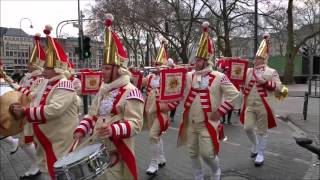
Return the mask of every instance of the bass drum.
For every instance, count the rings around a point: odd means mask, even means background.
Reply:
[[[8,85],[6,84],[0,84],[0,108],[1,106],[0,113],[0,135],[5,136],[10,136],[15,135],[23,131],[23,128],[27,120],[23,119],[17,119],[10,113],[9,108],[11,104],[20,104],[24,106],[25,106],[30,103],[29,102],[28,97],[17,91],[16,91]]]

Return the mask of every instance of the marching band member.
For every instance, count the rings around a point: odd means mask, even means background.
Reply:
[[[118,180],[123,179],[132,179],[137,180],[137,170],[134,151],[134,136],[140,133],[143,125],[143,112],[144,100],[140,90],[130,83],[130,78],[131,74],[127,68],[127,55],[120,41],[115,33],[111,29],[113,18],[112,14],[107,14],[107,18],[105,22],[106,28],[105,27],[104,60],[101,68],[104,81],[98,93],[94,99],[90,108],[89,112],[80,123],[74,134],[76,139],[81,139],[88,134],[92,135],[92,141],[95,135],[103,142],[107,149],[111,151],[119,157],[117,163],[106,171],[103,175],[97,178],[98,179]]]
[[[211,171],[213,179],[219,180],[221,173],[218,156],[219,149],[218,134],[219,119],[225,114],[232,110],[234,102],[238,95],[238,91],[230,81],[226,75],[217,71],[213,71],[212,64],[209,60],[213,54],[212,42],[208,32],[208,22],[203,22],[203,32],[201,36],[198,49],[196,55],[195,66],[195,72],[189,72],[187,75],[185,94],[183,118],[180,125],[178,140],[178,146],[188,144],[190,157],[192,162],[192,166],[195,180],[204,180],[204,174],[200,159],[200,156],[209,167]],[[224,95],[225,101],[221,103],[222,97]]]
[[[19,84],[15,83],[9,79],[10,83],[14,89],[22,93],[32,99],[33,96],[37,87],[44,79],[42,74],[43,70],[43,66],[45,62],[45,53],[43,49],[40,44],[40,37],[41,37],[40,33],[36,33],[34,37],[35,43],[28,65],[28,72],[21,80]],[[29,157],[31,161],[30,169],[22,176],[20,178],[22,179],[35,177],[41,173],[37,164],[36,151],[35,146],[33,140],[33,134],[31,124],[27,123],[24,127],[23,131],[20,135],[20,145],[25,152]]]
[[[169,67],[170,68],[175,68],[176,64],[175,64],[173,59],[172,58],[168,58],[168,60],[167,64]],[[176,108],[177,108],[176,106],[175,108],[170,110],[170,115],[169,116],[172,123],[174,120],[174,116],[176,112]]]
[[[154,175],[158,171],[158,167],[162,167],[166,164],[166,160],[164,155],[163,142],[161,136],[166,130],[169,127],[170,123],[168,112],[175,109],[178,105],[178,102],[164,103],[158,101],[159,92],[160,84],[160,77],[159,73],[162,68],[169,68],[167,61],[168,61],[168,55],[165,48],[165,44],[168,42],[163,38],[159,41],[161,42],[161,47],[159,50],[155,63],[156,73],[148,75],[145,81],[147,81],[146,86],[146,101],[144,109],[144,126],[149,130],[150,144],[151,156],[151,160],[146,172],[149,175]],[[174,63],[172,59],[171,67]]]
[[[37,146],[36,149],[39,167],[44,179],[54,179],[55,177],[53,165],[57,159],[62,157],[67,154],[73,141],[73,136],[72,132],[76,127],[78,123],[78,118],[76,100],[76,94],[73,86],[71,82],[65,78],[64,73],[68,65],[68,59],[59,43],[49,35],[53,27],[47,25],[44,31],[47,37],[46,61],[44,67],[43,75],[45,79],[39,84],[31,101],[30,106],[25,108],[20,105],[13,105],[10,107],[17,117],[26,117],[27,121],[31,124]]]
[[[265,34],[263,39],[257,52],[254,63],[254,67],[248,69],[243,93],[244,95],[242,106],[242,111],[240,115],[240,121],[244,124],[244,128],[252,145],[251,152],[251,157],[255,159],[255,166],[261,166],[264,161],[264,155],[263,155],[267,140],[267,129],[270,128],[276,127],[275,117],[273,113],[272,109],[270,105],[272,97],[272,92],[276,92],[281,91],[282,85],[278,74],[276,70],[271,68],[267,66],[269,55],[269,34]],[[258,137],[254,130],[256,124]]]
[[[225,75],[227,71],[230,67],[229,68],[230,64],[229,65],[228,60],[223,58],[220,58],[216,63],[216,67],[218,71],[224,73]],[[222,117],[222,121],[220,122],[225,123],[225,121],[226,117],[227,116],[227,120],[228,124],[232,124],[231,121],[232,111],[229,111],[227,114]],[[235,87],[239,90],[237,87],[237,86]],[[233,84],[235,85],[234,82]]]

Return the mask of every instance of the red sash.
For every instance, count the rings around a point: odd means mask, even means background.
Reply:
[[[57,159],[56,155],[54,153],[52,143],[42,131],[38,124],[36,123],[34,123],[32,124],[34,133],[45,152],[48,170],[51,179],[55,179],[54,167],[53,166]],[[52,88],[46,88],[46,89],[43,94],[40,103],[40,105],[45,105],[48,94],[51,92]],[[47,87],[52,87],[56,85],[60,80],[56,80],[58,81],[51,82],[50,85],[48,83]]]
[[[128,146],[126,144],[123,139],[117,138],[111,138],[109,139],[113,142],[122,158],[135,180],[137,180],[138,179],[136,163],[135,157]],[[115,99],[111,113],[118,114],[116,107],[125,91],[124,87],[121,87],[119,93],[115,98]]]
[[[158,101],[156,101],[156,108],[157,118],[159,123],[160,129],[159,136],[168,129],[169,125],[170,125],[170,121],[168,119],[166,123],[165,124],[165,120],[161,112],[160,107],[160,102]]]
[[[190,108],[197,94],[200,94],[201,104],[205,119],[205,124],[211,138],[214,148],[214,154],[218,154],[219,152],[220,146],[218,140],[217,133],[215,129],[209,121],[208,114],[206,113],[211,112],[212,106],[211,108],[210,93],[208,88],[207,89],[199,90],[191,87],[184,105],[183,119],[181,124],[179,128],[178,139],[181,137],[184,132],[183,131],[185,128],[186,121],[188,121],[188,116]],[[211,86],[215,76],[211,74],[209,74],[210,78],[208,87],[209,87]],[[194,75],[193,74],[192,78],[193,80]],[[192,84],[192,80],[191,81]]]
[[[270,129],[276,127],[276,123],[271,108],[265,98],[267,95],[267,93],[265,89],[261,89],[264,87],[261,85],[256,85],[258,92],[259,95],[265,108],[267,112],[268,120],[268,128]],[[240,121],[243,125],[245,120],[245,116],[246,104],[247,98],[249,94],[250,93],[253,86],[256,82],[254,80],[250,80],[248,87],[247,86],[244,90],[244,97],[242,109],[240,116]]]

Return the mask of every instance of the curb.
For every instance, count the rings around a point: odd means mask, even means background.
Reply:
[[[312,159],[311,159],[309,168],[306,172],[303,178],[305,180],[315,179],[319,179],[320,175],[319,170],[319,164],[315,164],[320,162],[317,155],[311,152],[310,152],[312,155]],[[287,117],[279,117],[279,119],[280,119],[287,123],[290,128],[293,129],[294,133],[293,132],[293,137],[307,137],[308,133],[307,134],[304,130],[294,123],[294,121],[290,119],[290,115],[285,116]],[[316,146],[318,146],[320,145],[316,142],[319,142],[319,140],[317,136],[315,134],[312,138],[313,142]],[[301,148],[303,148],[302,146]]]

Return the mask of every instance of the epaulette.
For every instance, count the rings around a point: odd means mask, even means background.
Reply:
[[[140,90],[136,88],[132,90],[131,90],[129,94],[126,98],[126,100],[133,99],[137,99],[143,102],[144,102],[144,99],[142,95]]]
[[[229,79],[226,75],[223,75],[220,81],[221,84],[226,85],[232,84]]]
[[[72,91],[75,91],[74,87],[71,81],[65,80],[63,80],[59,82],[57,86],[57,89],[64,89]]]
[[[38,85],[45,79],[43,78],[38,78],[33,82],[34,85]]]

